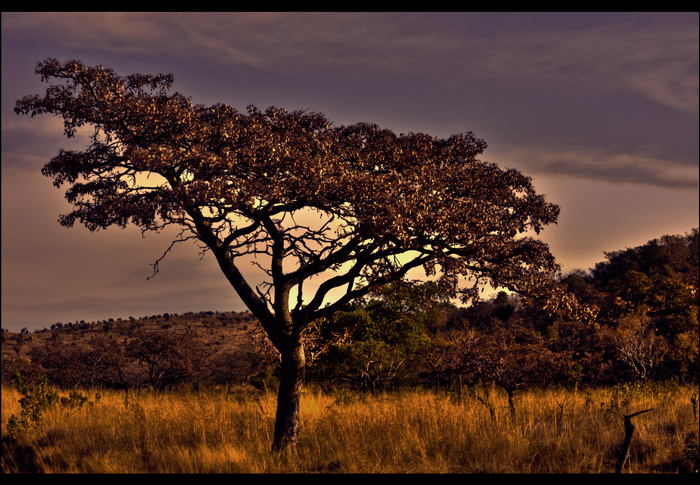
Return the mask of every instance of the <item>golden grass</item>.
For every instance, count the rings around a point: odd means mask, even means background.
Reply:
[[[675,473],[692,471],[692,455],[687,450],[693,445],[697,455],[698,429],[690,402],[690,387],[658,387],[598,389],[587,392],[553,391],[529,391],[516,398],[516,416],[512,418],[504,395],[492,390],[490,399],[496,410],[495,421],[476,397],[479,389],[466,393],[459,404],[455,398],[426,391],[409,391],[371,396],[344,392],[336,394],[306,391],[302,401],[300,434],[296,445],[276,455],[270,451],[276,398],[273,393],[257,398],[240,393],[230,394],[220,391],[158,393],[105,391],[95,405],[72,409],[58,406],[44,412],[40,425],[11,443],[6,428],[9,416],[20,412],[16,388],[2,388],[3,472],[84,473],[304,473],[323,472],[354,473],[613,473],[619,447],[624,437],[623,414],[654,407],[653,411],[633,418],[636,428],[626,473]],[[94,401],[95,392],[85,392]]]

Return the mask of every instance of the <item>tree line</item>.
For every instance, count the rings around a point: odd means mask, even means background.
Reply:
[[[341,387],[371,392],[417,386],[449,390],[477,384],[494,385],[504,390],[511,400],[516,392],[532,387],[612,385],[643,380],[698,381],[698,228],[685,235],[664,236],[637,247],[606,253],[606,260],[587,271],[574,271],[558,278],[558,285],[575,295],[579,302],[598,310],[595,322],[571,320],[564,312],[551,313],[504,291],[468,307],[456,306],[437,282],[393,282],[315,323],[307,334],[307,382],[329,389]],[[261,329],[252,323],[247,333],[248,345],[219,353],[208,352],[201,333],[183,326],[164,324],[159,331],[141,329],[132,322],[129,333],[120,338],[107,331],[93,334],[80,344],[58,344],[51,338],[29,350],[29,360],[3,360],[3,381],[8,381],[16,368],[30,376],[46,375],[52,383],[66,388],[93,387],[170,389],[184,384],[199,386],[247,384],[260,388],[277,386],[280,357]]]
[[[503,291],[492,298],[466,308],[454,306],[434,282],[413,285],[394,284],[334,315],[333,321],[318,327],[321,342],[338,341],[310,364],[309,377],[323,383],[343,382],[361,389],[374,390],[406,385],[429,385],[436,388],[475,384],[495,384],[512,397],[516,391],[536,386],[599,386],[646,380],[698,381],[698,228],[685,235],[664,236],[637,247],[606,253],[606,260],[587,271],[577,270],[559,277],[558,284],[576,297],[581,304],[597,310],[597,317],[591,322],[569,319],[563,311],[552,313]]]

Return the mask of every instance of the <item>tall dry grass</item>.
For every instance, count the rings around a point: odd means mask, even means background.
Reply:
[[[623,415],[650,407],[654,410],[632,419],[636,427],[626,473],[689,472],[697,469],[698,426],[690,402],[692,388],[675,386],[627,387],[574,392],[561,390],[529,391],[516,397],[516,414],[512,417],[504,394],[491,390],[488,401],[480,388],[465,392],[461,399],[426,391],[409,391],[371,396],[349,392],[327,393],[307,391],[302,401],[300,434],[296,445],[278,454],[270,453],[276,398],[272,393],[256,397],[248,393],[215,391],[158,393],[106,391],[96,404],[70,409],[58,405],[44,412],[40,424],[13,442],[7,437],[7,417],[20,411],[18,390],[11,388],[2,389],[3,473],[27,471],[78,473],[301,473],[324,472],[355,473],[612,473],[624,435]],[[494,407],[493,416],[478,398]],[[94,402],[95,392],[85,393]]]

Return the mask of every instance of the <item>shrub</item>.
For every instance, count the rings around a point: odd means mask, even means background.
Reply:
[[[43,376],[39,378],[36,385],[30,387],[26,385],[19,371],[15,371],[15,375],[19,390],[23,396],[19,401],[21,408],[19,416],[11,415],[8,421],[7,427],[9,435],[12,439],[16,439],[23,433],[36,426],[40,421],[42,411],[53,405],[59,400],[59,396],[53,388],[49,387],[47,378]]]

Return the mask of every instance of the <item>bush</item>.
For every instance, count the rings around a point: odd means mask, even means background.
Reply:
[[[23,396],[19,401],[21,408],[19,416],[11,415],[8,421],[7,428],[9,435],[13,440],[18,438],[22,434],[34,427],[40,422],[41,414],[44,410],[57,403],[59,399],[57,392],[53,388],[49,387],[47,378],[43,376],[39,378],[36,385],[30,387],[26,385],[19,371],[16,371],[15,375],[20,392]]]

